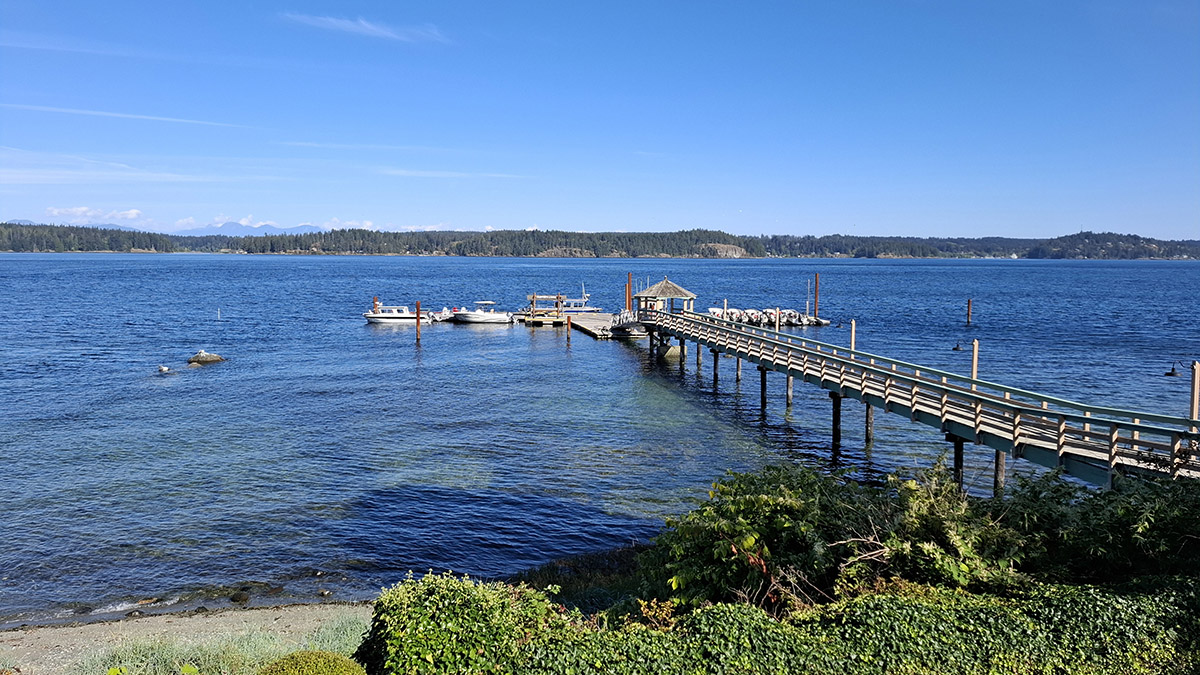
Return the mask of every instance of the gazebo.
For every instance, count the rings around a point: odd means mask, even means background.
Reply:
[[[682,300],[682,311],[694,311],[694,301],[697,296],[689,291],[670,281],[665,276],[662,281],[634,294],[638,313],[649,310],[676,312],[676,300]]]

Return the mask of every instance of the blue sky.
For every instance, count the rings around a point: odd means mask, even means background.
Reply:
[[[398,230],[539,228],[584,231],[664,231],[702,227],[741,233],[1050,237],[1089,229],[1167,238],[1200,238],[1200,0],[948,0],[731,2],[165,2],[0,0],[0,218],[62,223],[114,223],[166,232],[224,221]]]

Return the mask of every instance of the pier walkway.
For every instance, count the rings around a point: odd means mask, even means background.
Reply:
[[[840,442],[840,405],[843,397],[867,403],[869,435],[872,407],[907,417],[912,421],[938,429],[955,442],[955,469],[961,480],[962,444],[967,441],[995,449],[997,489],[1003,488],[1004,456],[1020,457],[1047,467],[1061,467],[1068,473],[1095,484],[1111,486],[1113,473],[1133,473],[1200,478],[1200,435],[1196,401],[1200,370],[1193,366],[1191,417],[1161,415],[1090,406],[796,336],[690,312],[676,313],[641,309],[639,318],[653,336],[651,347],[672,337],[706,347],[714,353],[736,357],[739,378],[742,359],[759,366],[762,404],[765,408],[768,371],[787,374],[787,404],[791,405],[793,377],[828,390],[833,403],[835,448]],[[719,359],[713,358],[714,381],[718,378]]]

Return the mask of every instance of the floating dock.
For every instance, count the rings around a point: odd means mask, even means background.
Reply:
[[[594,312],[590,313],[569,315],[572,327],[596,339],[608,339],[612,337],[610,330],[614,314]]]

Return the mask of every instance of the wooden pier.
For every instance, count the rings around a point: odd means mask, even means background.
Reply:
[[[1065,472],[1093,483],[1110,486],[1116,472],[1200,478],[1200,424],[1197,401],[1200,386],[1200,364],[1193,365],[1191,417],[1159,415],[1091,406],[980,380],[968,377],[859,351],[691,312],[641,310],[638,317],[652,334],[651,348],[676,338],[684,350],[686,341],[696,342],[698,366],[702,348],[734,357],[739,381],[743,359],[758,366],[761,403],[766,407],[768,371],[787,376],[787,402],[790,406],[794,378],[827,389],[832,400],[834,447],[840,444],[842,398],[856,399],[867,405],[867,436],[871,434],[873,407],[940,430],[955,444],[955,472],[961,481],[963,445],[970,442],[995,450],[995,490],[1003,490],[1005,457],[1022,458],[1047,467],[1061,467]],[[713,379],[717,382],[719,359],[713,358]]]
[[[608,339],[612,337],[610,329],[614,315],[610,313],[593,312],[589,313],[575,314],[570,315],[572,327],[596,339]]]

